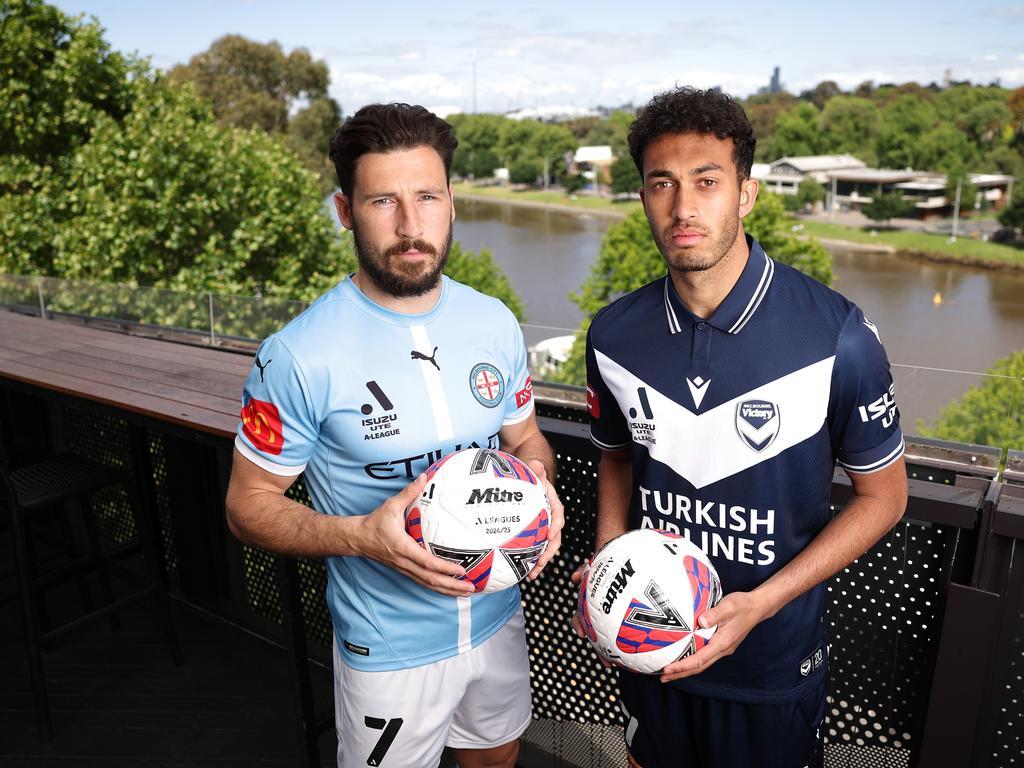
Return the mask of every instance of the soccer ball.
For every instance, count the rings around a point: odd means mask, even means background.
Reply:
[[[603,659],[636,672],[652,674],[702,648],[714,633],[716,627],[700,628],[696,622],[702,613],[717,604],[722,596],[722,588],[716,570],[702,550],[687,539],[662,530],[644,529],[628,532],[608,542],[592,559],[582,576],[577,612],[585,634]]]
[[[406,531],[426,549],[437,556],[463,566],[476,592],[494,592],[514,586],[528,574],[546,547],[551,511],[542,485],[536,475],[518,458],[495,449],[466,449],[451,454],[434,463],[427,471],[428,481],[422,493],[405,511]]]

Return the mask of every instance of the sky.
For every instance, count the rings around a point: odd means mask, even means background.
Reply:
[[[224,34],[236,33],[261,42],[278,41],[286,51],[302,46],[330,65],[331,93],[347,115],[371,101],[407,101],[444,111],[506,112],[524,108],[617,106],[627,103],[644,104],[654,93],[677,85],[718,86],[734,96],[745,97],[767,84],[776,65],[785,88],[796,94],[824,80],[834,80],[846,91],[865,81],[941,83],[948,69],[952,79],[1017,87],[1024,85],[1024,3],[977,0],[864,0],[839,7],[829,2],[664,2],[521,0],[503,3],[393,0],[388,3],[309,0],[173,0],[56,0],[56,5],[66,12],[97,17],[113,49],[145,55],[161,70],[187,60]]]

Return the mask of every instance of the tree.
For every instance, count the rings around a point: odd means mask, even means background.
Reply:
[[[78,280],[103,281],[223,293],[258,293],[310,299],[329,286],[352,260],[350,252],[338,241],[318,195],[313,176],[281,145],[262,131],[225,128],[214,122],[206,106],[190,91],[146,76],[132,81],[132,110],[120,123],[107,116],[99,120],[91,138],[74,153],[64,174],[28,169],[34,184],[29,195],[0,198],[0,268],[8,271],[44,273]],[[44,231],[50,242],[39,242],[36,229]]]
[[[822,138],[818,125],[819,111],[811,102],[798,102],[791,110],[781,113],[776,120],[773,141],[773,147],[776,157],[810,155],[819,154]]]
[[[1017,189],[1012,200],[1000,213],[998,217],[999,222],[1005,226],[1010,227],[1019,232],[1024,230],[1024,190]]]
[[[509,164],[509,178],[512,183],[523,184],[532,184],[536,183],[543,173],[543,168],[540,160],[532,156],[527,156],[515,160]]]
[[[906,218],[914,211],[914,202],[905,199],[898,193],[883,193],[874,196],[871,201],[860,208],[863,214],[873,221],[884,221],[888,223],[893,218]]]
[[[130,108],[129,74],[136,70],[136,63],[109,48],[102,38],[102,29],[97,22],[71,18],[56,8],[37,0],[0,0],[0,116],[0,157],[16,155],[38,165],[53,165],[87,139],[100,115],[120,119]]]
[[[814,89],[802,92],[799,97],[802,100],[811,102],[820,110],[824,109],[829,101],[843,92],[835,81],[828,80],[820,82]]]
[[[238,35],[225,35],[212,43],[209,49],[192,57],[187,64],[179,64],[169,71],[169,76],[176,81],[193,83],[201,96],[210,101],[217,119],[225,124],[243,128],[258,127],[269,133],[278,133],[286,131],[289,111],[296,104],[326,98],[329,79],[327,64],[322,61],[314,61],[307,50],[298,48],[286,55],[277,42],[259,43]]]
[[[172,68],[168,74],[174,81],[193,84],[199,94],[210,102],[215,116],[223,124],[243,128],[259,128],[271,134],[287,134],[286,143],[320,179],[321,192],[325,194],[335,187],[334,174],[327,160],[330,139],[340,122],[340,106],[328,96],[329,74],[326,62],[313,59],[307,50],[298,47],[286,55],[277,42],[259,43],[238,35],[226,35],[214,41],[207,50]]]
[[[822,148],[826,151],[836,153],[849,153],[867,162],[874,157],[873,145],[879,125],[879,113],[877,107],[868,99],[850,96],[835,96],[825,105],[819,119],[819,124],[822,134]]]
[[[485,114],[477,115],[458,114],[449,116],[448,122],[454,127],[458,142],[453,160],[452,171],[456,176],[478,178],[487,178],[492,176],[495,169],[501,165],[498,150],[502,126],[507,119],[501,116]]]
[[[448,262],[444,270],[445,274],[457,281],[471,286],[482,293],[498,298],[504,303],[520,322],[525,322],[524,308],[519,296],[500,267],[494,260],[491,251],[482,248],[478,253],[468,250],[464,250],[458,242],[453,242],[450,250]]]
[[[998,361],[988,372],[989,376],[980,385],[969,388],[960,399],[944,407],[933,427],[919,421],[917,428],[922,435],[939,439],[1024,450],[1024,410],[1021,405],[1024,388],[1024,350],[1014,352]]]
[[[611,167],[611,187],[613,193],[620,194],[636,192],[642,185],[641,177],[631,156],[626,153],[617,157]]]
[[[604,306],[629,292],[666,274],[665,263],[652,238],[646,217],[642,211],[636,211],[608,227],[597,257],[578,293],[569,295],[584,313],[584,319],[565,364],[552,376],[553,380],[570,384],[585,383],[585,334],[594,315]],[[773,259],[791,265],[826,284],[832,282],[831,259],[827,251],[815,240],[800,240],[791,232],[789,219],[777,194],[761,191],[754,209],[744,221],[744,230],[755,237]]]
[[[788,210],[795,211],[806,210],[813,207],[815,203],[824,201],[826,193],[824,187],[812,177],[805,177],[799,184],[796,194],[782,196],[784,207]]]

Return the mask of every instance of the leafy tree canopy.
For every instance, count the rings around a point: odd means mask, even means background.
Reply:
[[[921,421],[916,428],[923,435],[939,439],[1024,450],[1024,349],[999,360],[988,372],[989,376],[980,385],[972,387],[958,400],[944,407],[934,425],[929,426]]]
[[[208,100],[218,121],[226,125],[243,128],[259,128],[271,134],[286,134],[285,142],[319,178],[321,193],[326,194],[335,187],[334,173],[327,157],[330,139],[341,120],[340,107],[328,94],[329,72],[325,61],[313,59],[307,49],[297,48],[286,54],[277,42],[260,43],[238,35],[226,35],[214,41],[209,49],[192,57],[187,64],[179,64],[169,71],[169,77],[178,82],[193,84],[200,96]]]
[[[888,221],[894,218],[901,218],[909,216],[914,208],[914,202],[904,199],[899,193],[885,193],[874,196],[870,202],[862,206],[861,211],[869,218],[874,221]]]

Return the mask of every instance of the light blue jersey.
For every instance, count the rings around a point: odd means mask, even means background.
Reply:
[[[392,312],[370,301],[348,277],[280,331],[263,342],[246,382],[236,448],[248,459],[275,475],[296,475],[303,471],[314,508],[321,513],[346,516],[367,514],[418,476],[435,460],[462,447],[497,447],[500,428],[528,419],[534,407],[522,333],[512,313],[499,301],[444,277],[439,302],[429,313],[411,315]],[[418,584],[389,567],[361,557],[336,557],[327,559],[329,575],[327,595],[340,655],[349,666],[368,671],[408,668],[450,657],[479,645],[506,623],[519,606],[519,589],[459,598],[441,595]]]

